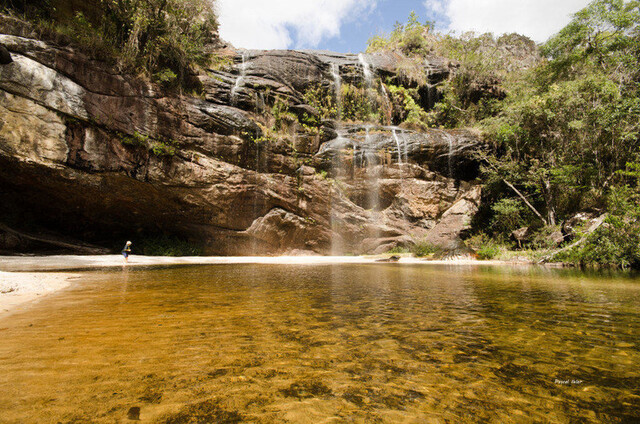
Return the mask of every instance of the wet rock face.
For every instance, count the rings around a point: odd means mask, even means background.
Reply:
[[[453,241],[468,224],[481,198],[473,152],[479,148],[478,139],[469,132],[433,130],[423,133],[394,127],[346,123],[320,119],[319,111],[304,101],[308,87],[333,88],[337,69],[342,80],[362,84],[363,70],[359,56],[309,51],[237,51],[230,70],[210,70],[198,76],[204,89],[201,96],[168,94],[152,84],[132,76],[123,75],[107,65],[88,58],[70,48],[60,48],[32,38],[28,26],[0,16],[0,42],[9,51],[12,62],[0,66],[0,200],[15,216],[30,216],[38,225],[90,242],[106,244],[121,237],[135,238],[136,234],[173,234],[205,246],[207,254],[278,254],[290,252],[343,253],[370,253],[425,239],[442,246]],[[285,116],[286,137],[270,138],[265,113],[275,93],[288,104],[289,114]],[[375,74],[393,76],[398,59],[392,55],[364,57]],[[448,67],[436,58],[426,65],[434,82],[448,74]],[[302,130],[303,118],[320,122],[315,133]],[[0,213],[0,222],[8,216]]]

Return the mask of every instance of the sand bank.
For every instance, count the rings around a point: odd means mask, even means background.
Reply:
[[[62,289],[70,285],[73,279],[78,278],[78,275],[66,273],[32,273],[4,272],[0,271],[0,318],[12,311],[18,306],[35,300]]]
[[[57,255],[53,256],[0,256],[0,271],[38,272],[47,271],[67,271],[101,269],[127,266],[132,267],[167,266],[188,265],[245,264],[307,264],[311,265],[328,264],[354,264],[373,263],[383,257],[387,258],[391,255],[371,257],[359,256],[292,256],[258,257],[245,256],[239,257],[166,257],[133,255],[129,258],[129,262],[125,265],[121,255],[76,256],[72,255]],[[460,265],[518,265],[518,263],[511,263],[499,261],[484,261],[461,259],[437,261],[408,257],[402,257],[397,263],[403,264]]]

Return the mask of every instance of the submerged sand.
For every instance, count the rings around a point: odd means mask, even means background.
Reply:
[[[374,263],[381,258],[388,258],[388,255],[374,257],[352,256],[324,256],[230,257],[166,257],[133,255],[126,264],[121,255],[100,255],[88,256],[66,255],[55,255],[51,256],[0,256],[0,317],[12,311],[17,307],[68,287],[75,280],[79,280],[80,275],[72,272],[112,268],[230,264],[289,264],[293,265],[350,264]],[[517,265],[517,263],[509,263],[497,261],[481,261],[470,259],[461,259],[437,261],[408,257],[403,257],[395,263],[406,264],[489,265]]]

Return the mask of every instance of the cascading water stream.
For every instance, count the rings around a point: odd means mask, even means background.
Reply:
[[[396,143],[397,148],[398,160],[398,165],[402,167],[403,161],[403,155],[404,157],[404,163],[408,163],[408,152],[405,138],[401,131],[401,129],[397,127],[391,127],[392,131],[393,137]],[[403,208],[399,208],[399,211],[402,217],[402,220],[406,222],[407,218],[405,212]],[[405,173],[403,172],[400,176],[401,181],[404,181]],[[404,187],[404,183],[400,186]],[[400,196],[400,200],[404,197]],[[397,133],[400,131],[400,134]]]
[[[247,56],[247,52],[242,52],[242,59],[239,75],[235,83],[233,88],[232,88],[230,96],[231,104],[235,105],[237,102],[237,93],[240,88],[244,85],[244,80],[246,76],[246,72],[247,66],[246,62]]]
[[[453,170],[452,161],[454,146],[454,137],[452,136],[448,133],[446,131],[440,130],[447,142],[448,144],[447,162],[448,168],[448,174],[449,178],[453,178]]]
[[[402,152],[400,144],[400,141],[396,130],[395,127],[392,131],[394,140],[395,140],[397,146],[398,164],[398,165],[402,165]]]
[[[376,239],[380,237],[380,227],[382,216],[379,211],[380,209],[380,167],[377,163],[376,150],[370,132],[370,125],[365,128],[365,139],[362,147],[363,153],[363,166],[365,169],[365,185],[367,192],[367,206],[371,213],[371,225],[369,237]]]
[[[342,83],[340,73],[340,66],[337,64],[331,64],[331,72],[334,82],[334,87],[336,102],[337,112],[337,116],[339,120],[341,118],[342,106],[342,96],[341,89]]]
[[[349,172],[346,168],[344,158],[341,155],[332,157],[332,170],[336,183],[331,185],[330,200],[330,223],[332,231],[331,244],[331,255],[336,256],[345,254],[345,248],[340,234],[342,225],[339,217],[340,209],[337,205],[343,201],[343,194],[340,188],[341,183],[346,179]],[[339,146],[346,146],[351,145],[353,154],[350,172],[351,178],[354,178],[355,173],[356,147],[354,141],[346,137],[341,128],[338,128],[335,143]]]
[[[392,117],[392,104],[391,104],[387,90],[383,82],[381,81],[380,80],[380,84],[384,106],[384,112],[386,113],[387,123],[391,125]]]
[[[371,66],[366,60],[365,55],[361,53],[357,56],[362,69],[365,83],[367,87],[367,90],[371,88],[373,84],[373,72]]]
[[[261,156],[260,143],[255,143],[256,149],[256,153],[255,174],[253,204],[253,215],[254,219],[257,219],[259,215],[258,195],[259,191],[259,187],[261,187],[260,168]],[[258,243],[255,237],[252,240],[252,254],[258,255]]]

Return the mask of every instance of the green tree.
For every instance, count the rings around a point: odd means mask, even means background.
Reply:
[[[502,174],[505,179],[526,181],[531,184],[525,189],[534,202],[546,211],[548,224],[554,224],[558,216],[563,219],[578,210],[606,208],[606,199],[618,179],[618,171],[624,169],[629,158],[634,157],[640,147],[638,132],[640,128],[640,99],[638,95],[638,57],[632,52],[637,52],[640,45],[638,34],[638,1],[596,0],[576,15],[570,24],[544,46],[543,50],[549,59],[530,71],[511,91],[499,115],[483,121],[486,133],[501,161],[519,163],[518,174]]]

